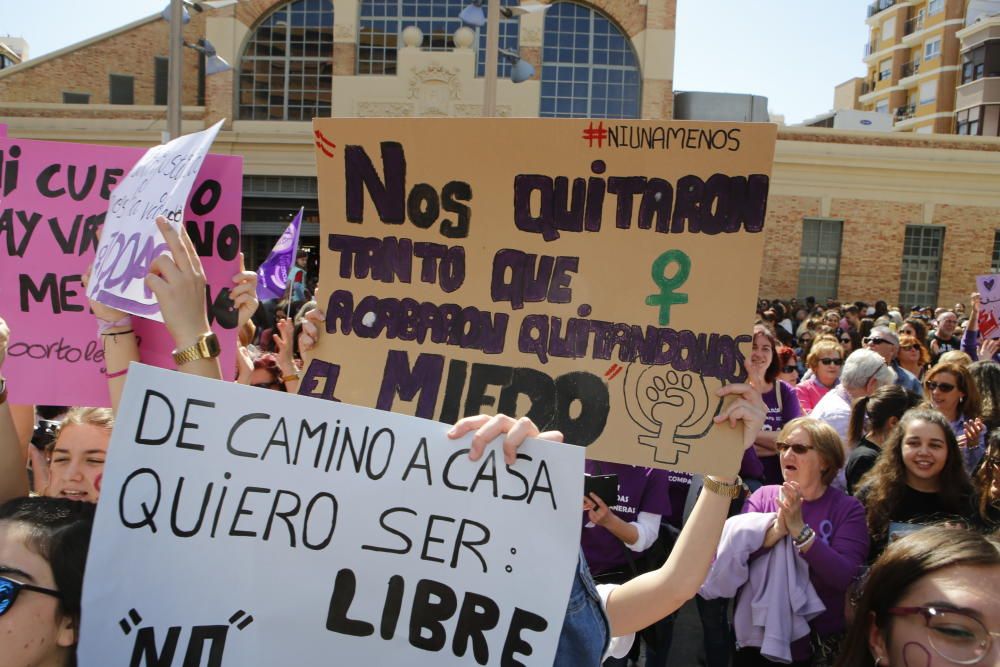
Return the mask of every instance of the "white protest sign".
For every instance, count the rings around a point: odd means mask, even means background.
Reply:
[[[199,170],[224,121],[219,121],[209,129],[182,137],[148,150],[112,192],[101,238],[97,249],[88,290],[88,297],[123,311],[162,322],[159,306],[153,294],[143,283],[149,266],[156,257],[167,252],[167,245],[155,225],[155,218],[162,214],[174,228],[180,229],[187,200]]]
[[[578,557],[584,448],[535,440],[522,445],[515,466],[504,466],[499,440],[490,444],[482,460],[472,463],[467,454],[471,436],[456,442],[446,438],[448,426],[418,418],[228,383],[132,364],[113,435],[87,563],[79,654],[80,666],[285,665],[552,665]]]
[[[979,333],[982,338],[1000,338],[1000,274],[977,275],[977,290],[980,296],[980,306],[978,314]]]

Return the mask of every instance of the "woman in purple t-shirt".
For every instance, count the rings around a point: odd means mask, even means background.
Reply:
[[[791,421],[780,432],[777,445],[784,484],[761,487],[746,500],[744,512],[778,513],[766,534],[762,548],[769,549],[785,538],[792,540],[798,554],[808,565],[810,582],[827,609],[810,621],[811,635],[792,642],[791,653],[794,665],[832,665],[838,641],[845,629],[845,593],[865,561],[870,546],[864,510],[859,501],[830,485],[845,460],[839,436],[830,426],[818,420],[806,417]],[[736,653],[734,667],[771,664],[757,649],[743,648]],[[738,596],[746,593],[745,587]]]
[[[617,504],[608,508],[596,493],[584,499],[585,507],[581,540],[582,550],[591,572],[600,583],[622,583],[639,573],[634,562],[652,547],[658,536],[662,517],[670,514],[669,478],[666,470],[589,460],[585,464],[585,473],[601,475],[614,474],[618,476]],[[666,640],[664,621],[660,621],[663,632],[654,633],[656,640],[649,649],[665,655],[662,644]],[[627,665],[627,659],[609,658],[603,663],[606,667]],[[638,658],[638,644],[634,648]]]
[[[782,484],[781,466],[778,461],[776,445],[778,432],[791,420],[802,416],[802,409],[793,387],[776,378],[780,371],[780,360],[775,352],[777,345],[775,337],[764,325],[757,324],[754,328],[751,355],[746,364],[750,384],[760,392],[768,409],[764,430],[757,436],[754,449],[763,466],[763,480],[765,484]]]
[[[587,474],[618,475],[618,496],[616,505],[608,507],[594,493],[592,498],[586,498],[581,544],[591,572],[595,577],[618,570],[628,572],[627,578],[631,578],[629,557],[637,558],[652,545],[657,538],[662,517],[670,513],[668,473],[664,470],[629,465],[588,460],[585,469]]]

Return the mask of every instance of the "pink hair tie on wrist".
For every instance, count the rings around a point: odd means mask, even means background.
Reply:
[[[128,371],[128,368],[112,373],[105,373],[107,379],[112,379],[120,377],[126,375]]]
[[[126,326],[131,326],[132,321],[130,315],[127,315],[122,318],[114,322],[110,322],[103,320],[99,320],[98,333],[100,335],[104,335],[109,329]]]

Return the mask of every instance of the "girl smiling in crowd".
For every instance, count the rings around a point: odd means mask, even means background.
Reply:
[[[957,438],[962,449],[966,471],[970,473],[974,470],[983,456],[984,448],[984,426],[980,418],[980,398],[978,390],[968,370],[963,365],[948,363],[940,363],[928,371],[924,381],[924,395],[929,398],[930,405],[942,414],[949,423],[950,428]]]
[[[948,423],[940,412],[918,407],[905,413],[898,427],[886,444],[874,467],[866,477],[857,495],[866,508],[868,526],[872,542],[872,557],[879,555],[891,540],[911,530],[906,524],[922,525],[942,521],[964,522],[971,514],[973,488],[964,467],[957,440]]]

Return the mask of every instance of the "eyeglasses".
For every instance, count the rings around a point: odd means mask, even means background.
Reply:
[[[939,389],[942,393],[949,393],[956,389],[956,385],[949,383],[941,383],[929,380],[926,380],[925,384],[928,390],[932,392]]]
[[[865,380],[864,385],[865,386],[879,374],[883,369],[887,367],[887,364],[883,361],[876,371],[873,373]]]
[[[776,443],[776,448],[779,454],[781,454],[790,449],[797,455],[806,455],[810,450],[814,449],[814,445],[808,445],[797,443],[788,443],[780,441]]]
[[[63,595],[59,592],[54,590],[31,585],[20,582],[4,577],[0,577],[0,616],[6,613],[13,605],[17,598],[20,591],[25,590],[37,592],[52,596],[61,600]]]
[[[789,373],[797,372],[798,368],[794,365],[789,365],[787,366],[783,366],[782,369],[782,373],[788,374]]]
[[[818,360],[822,365],[827,365],[843,366],[844,360],[840,358],[822,358]]]
[[[863,342],[869,345],[876,346],[882,344],[892,344],[891,341],[884,339],[876,337],[866,338]]]
[[[960,664],[977,664],[989,653],[993,637],[1000,636],[1000,633],[991,632],[975,617],[960,611],[925,606],[897,607],[888,609],[888,613],[897,616],[921,615],[925,620],[929,644],[941,658]]]

